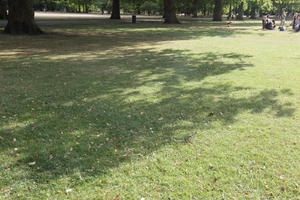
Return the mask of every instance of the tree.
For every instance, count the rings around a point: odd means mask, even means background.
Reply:
[[[193,7],[192,2],[193,4],[192,0],[180,0],[182,1],[177,1],[176,4],[176,10],[180,12],[180,13],[184,13],[186,17],[187,16],[190,16],[193,12]]]
[[[243,20],[244,18],[244,2],[242,2],[244,1],[240,2],[238,9],[238,13],[237,18],[239,20]]]
[[[140,7],[140,10],[145,13],[149,15],[158,13],[160,11],[159,4],[156,2],[149,1],[145,1]]]
[[[113,0],[112,3],[112,11],[110,19],[121,19],[120,14],[120,0]]]
[[[257,2],[252,0],[253,1],[249,1],[248,4],[249,8],[250,6],[250,19],[256,19],[257,15],[257,11],[259,7],[258,8],[258,4]]]
[[[7,1],[5,0],[0,0],[0,19],[6,19],[7,17]]]
[[[216,21],[222,21],[223,9],[223,0],[215,0],[215,5],[213,15],[213,20]]]
[[[10,34],[39,34],[43,33],[42,31],[37,25],[34,20],[33,1],[31,0],[8,0],[8,5],[9,11],[8,18],[8,22],[5,28],[4,32]]]
[[[199,0],[193,0],[192,3],[192,11],[193,17],[197,17],[198,15],[199,4]]]
[[[180,23],[177,18],[176,13],[176,11],[175,0],[163,0],[165,1],[164,4],[165,8],[164,9],[165,13],[164,14],[165,19],[165,23],[172,24],[178,24]]]
[[[163,0],[163,18],[165,19],[168,11],[167,10],[168,4],[167,6],[167,1],[165,0]]]

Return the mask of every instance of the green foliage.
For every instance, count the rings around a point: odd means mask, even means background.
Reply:
[[[280,14],[283,9],[290,13],[300,10],[300,0],[224,0],[224,9],[225,13],[229,13],[231,8],[232,13],[238,13],[238,8],[241,2],[245,2],[243,7],[246,15],[253,15],[254,11],[257,14],[267,13]],[[64,10],[72,12],[95,11],[111,11],[111,0],[34,0],[34,8],[38,10],[58,10],[62,11]],[[162,13],[162,0],[121,0],[121,7],[124,12],[132,12],[153,14]],[[179,0],[181,1],[177,1],[177,7],[178,13],[184,13],[189,15],[193,12],[199,12],[203,14],[212,14],[214,7],[214,0]],[[195,5],[193,1],[197,1]]]
[[[150,15],[151,14],[155,14],[162,13],[162,11],[158,3],[157,2],[149,1],[145,1],[140,7],[140,9],[141,11]]]
[[[188,15],[190,15],[192,12],[192,6],[193,8],[192,1],[190,0],[187,0],[183,1],[177,1],[177,8],[180,13],[184,13]]]

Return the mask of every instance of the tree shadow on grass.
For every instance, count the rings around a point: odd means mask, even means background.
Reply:
[[[5,108],[0,110],[0,116],[7,115],[7,120],[1,121],[0,126],[1,139],[0,152],[10,151],[15,147],[19,148],[18,153],[24,155],[6,168],[20,167],[26,171],[29,179],[33,179],[38,183],[45,183],[65,175],[72,177],[75,173],[80,173],[82,177],[102,176],[121,164],[147,155],[161,148],[165,145],[174,143],[174,137],[192,133],[198,134],[206,130],[213,129],[216,124],[227,125],[235,123],[237,116],[244,112],[260,113],[268,112],[275,117],[292,116],[294,111],[293,105],[288,103],[284,104],[277,101],[277,96],[282,92],[287,95],[286,91],[277,91],[273,89],[258,91],[254,88],[236,87],[229,84],[219,84],[209,79],[237,70],[244,70],[253,65],[245,61],[251,56],[242,54],[230,53],[224,54],[211,52],[199,54],[193,54],[188,51],[167,49],[159,51],[151,49],[121,51],[117,54],[97,58],[93,57],[74,59],[66,58],[53,61],[43,57],[38,61],[43,65],[30,65],[19,73],[23,82],[18,82],[18,78],[11,80],[15,83],[13,95],[8,95],[9,88],[3,93],[7,98],[1,102]],[[18,123],[10,125],[10,119],[17,115]],[[9,70],[4,70],[5,75],[10,76],[16,75]],[[249,90],[254,90],[250,95],[242,95]],[[38,63],[37,57],[30,62]],[[65,66],[66,60],[71,65]],[[73,184],[80,184],[80,180]]]
[[[16,54],[11,56],[13,58],[17,54],[25,56],[44,56],[48,54],[52,55],[63,55],[79,53],[90,51],[102,51],[113,50],[117,48],[134,48],[143,45],[154,45],[161,42],[172,41],[198,39],[206,37],[233,37],[239,35],[256,34],[262,37],[265,33],[251,31],[243,26],[237,25],[233,28],[229,28],[224,25],[205,23],[190,23],[181,25],[143,24],[133,25],[123,24],[116,26],[112,25],[92,26],[83,25],[77,26],[52,27],[45,29],[48,34],[33,37],[31,36],[14,36],[14,40],[11,39],[11,36],[3,35],[3,40],[0,40],[0,48],[2,52],[0,58],[9,60],[9,56],[11,52],[15,52]]]

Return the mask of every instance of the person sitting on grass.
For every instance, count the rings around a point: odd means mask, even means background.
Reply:
[[[295,17],[295,18],[293,22],[293,27],[296,32],[299,32],[300,30],[300,14],[297,14]]]
[[[262,19],[262,21],[263,29],[272,30],[274,30],[275,26],[276,28],[275,20],[272,20],[269,16],[268,14],[267,16]]]
[[[274,30],[275,26],[276,28],[275,20],[273,20],[269,18],[266,20],[266,29],[270,30]]]
[[[263,16],[262,21],[262,29],[266,29],[266,23],[267,17],[265,16]]]
[[[298,14],[299,13],[294,13],[293,18],[292,25],[291,23],[293,30],[295,29],[295,25]]]
[[[285,26],[286,20],[286,13],[283,9],[281,16],[280,14],[280,26],[283,27]]]

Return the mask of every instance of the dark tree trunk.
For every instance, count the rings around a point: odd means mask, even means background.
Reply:
[[[32,0],[8,0],[8,4],[9,10],[7,27],[6,25],[4,32],[10,34],[39,34],[43,33],[41,29],[37,26],[34,20],[34,14],[33,7],[32,9],[33,4]]]
[[[198,10],[199,0],[193,0],[192,5],[192,14],[194,18],[195,16],[195,19],[198,15]]]
[[[179,22],[176,15],[176,11],[175,0],[163,0],[165,1],[164,5],[166,6],[165,11],[165,23],[172,24],[179,24]]]
[[[213,16],[213,21],[222,21],[223,9],[223,0],[215,0],[215,4]]]
[[[7,19],[7,1],[5,0],[0,0],[0,19]]]
[[[203,6],[203,7],[202,11],[204,16],[207,16],[207,8],[205,3]]]
[[[227,19],[230,20],[228,19],[232,19],[232,4],[230,0],[230,4],[229,11]]]
[[[135,7],[135,10],[136,14],[140,15],[142,13],[141,10],[141,4],[139,3],[137,3]]]
[[[110,19],[121,19],[120,14],[120,0],[113,0],[112,5],[112,13]]]
[[[89,6],[86,2],[85,4],[85,13],[88,13],[89,11]]]
[[[79,0],[77,0],[77,12],[80,13],[81,11],[80,4]]]
[[[243,20],[244,18],[244,2],[241,2],[238,8],[238,14],[237,19],[239,20]]]
[[[164,13],[163,14],[163,18],[166,18],[167,12],[167,6],[168,8],[167,3],[167,1],[165,0],[163,0],[163,9]]]
[[[250,13],[250,19],[256,19],[257,15],[256,17],[257,14],[256,13],[257,7],[255,3],[252,3]]]

